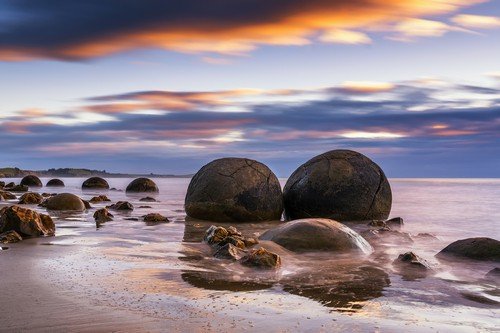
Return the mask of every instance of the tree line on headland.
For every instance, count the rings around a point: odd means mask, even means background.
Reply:
[[[189,174],[185,175],[176,175],[170,174],[164,175],[149,173],[151,174],[134,174],[114,173],[110,173],[105,170],[95,170],[80,168],[53,168],[46,170],[25,170],[15,167],[6,167],[4,168],[0,168],[0,178],[16,178],[23,177],[30,174],[36,175],[40,177],[87,177],[94,176],[117,177],[138,177],[142,176],[166,178],[189,178],[193,176]]]

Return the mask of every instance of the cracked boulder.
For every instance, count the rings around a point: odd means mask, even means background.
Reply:
[[[44,201],[44,197],[41,194],[37,193],[27,192],[29,193],[26,193],[21,196],[19,201],[18,204],[39,204],[43,202]]]
[[[0,234],[9,231],[15,231],[21,236],[31,236],[35,237],[42,236],[53,236],[55,232],[55,226],[53,221],[50,216],[38,213],[35,211],[17,206],[12,206],[6,207],[0,210]]]
[[[389,183],[382,169],[367,157],[354,151],[346,150],[332,150],[313,158],[298,168],[289,178],[284,188],[284,196],[285,214],[288,219],[295,219],[315,217],[320,218],[327,218],[342,221],[384,220],[388,218],[392,203],[392,195]]]
[[[231,222],[247,222],[256,221],[279,220],[283,209],[283,203],[281,187],[277,178],[269,168],[260,162],[243,158],[222,158],[211,162],[200,169],[192,179],[189,185],[185,200],[185,207],[187,215],[193,218],[212,221]]]

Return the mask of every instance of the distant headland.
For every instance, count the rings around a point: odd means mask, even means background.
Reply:
[[[0,169],[0,178],[12,178],[23,177],[30,174],[36,175],[40,177],[84,177],[97,176],[114,178],[127,177],[139,177],[143,176],[161,178],[192,178],[192,174],[181,175],[167,174],[156,174],[152,173],[148,174],[138,174],[116,173],[111,173],[104,170],[95,170],[80,168],[53,168],[46,170],[25,170],[15,167],[5,167]]]

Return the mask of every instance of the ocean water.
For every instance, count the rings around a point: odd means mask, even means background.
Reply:
[[[56,224],[56,236],[14,244],[9,252],[21,247],[37,246],[39,271],[49,276],[51,285],[68,290],[84,290],[86,299],[93,304],[123,308],[162,320],[188,320],[199,324],[200,331],[241,329],[247,331],[363,331],[450,332],[495,331],[499,328],[500,290],[498,283],[484,278],[485,274],[499,265],[491,262],[449,261],[438,260],[434,255],[448,244],[458,239],[483,236],[500,239],[500,179],[390,179],[394,200],[391,217],[401,216],[405,222],[401,231],[409,234],[412,238],[387,236],[377,242],[372,255],[318,253],[294,254],[270,242],[261,242],[263,246],[282,255],[282,267],[276,271],[264,271],[245,268],[238,264],[213,258],[209,248],[201,242],[205,230],[213,223],[186,218],[183,205],[189,179],[175,178],[154,179],[161,190],[153,203],[138,201],[146,195],[128,195],[123,191],[131,179],[119,178],[108,179],[110,186],[119,190],[82,192],[80,187],[84,179],[68,178],[64,189],[40,188],[38,192],[72,192],[86,199],[104,193],[113,201],[128,200],[135,206],[134,212],[113,212],[115,220],[96,226],[92,216],[94,211],[109,203],[96,204],[87,212],[74,214],[50,212]],[[426,260],[432,269],[425,274],[402,271],[392,264],[395,258],[406,251],[412,251]],[[248,223],[235,225],[245,236],[257,236],[282,221],[262,223]],[[171,223],[147,224],[139,218],[151,212],[157,212],[170,218]],[[366,229],[365,225],[348,224],[359,232]],[[38,211],[47,213],[43,208],[30,206]],[[135,216],[139,221],[125,220]],[[0,206],[13,203],[1,202]]]

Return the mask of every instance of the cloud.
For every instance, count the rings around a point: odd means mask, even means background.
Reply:
[[[372,41],[369,36],[364,33],[360,32],[345,30],[332,30],[327,32],[320,36],[320,41],[332,43],[349,44],[370,44]]]
[[[453,17],[451,21],[458,25],[466,28],[477,29],[489,29],[500,28],[500,17],[491,16],[475,15],[470,15],[462,14]]]
[[[306,2],[297,0],[278,1],[250,0],[246,1],[220,0],[207,1],[201,0],[164,1],[160,0],[106,0],[69,1],[53,0],[6,0],[0,6],[0,22],[0,60],[9,61],[48,58],[67,60],[82,60],[137,49],[161,49],[189,53],[236,55],[247,54],[262,45],[304,45],[314,42],[317,35],[324,41],[348,43],[369,43],[369,38],[363,31],[374,25],[396,24],[404,20],[399,27],[400,32],[416,36],[444,33],[449,27],[433,23],[422,28],[422,21],[409,21],[405,18],[420,18],[425,16],[452,13],[464,7],[479,3],[484,0],[433,0],[411,1],[379,0],[311,0]],[[415,27],[415,23],[420,23],[419,27]]]
[[[457,27],[449,25],[443,22],[424,19],[410,18],[402,21],[395,25],[393,29],[394,33],[390,38],[391,39],[399,41],[410,42],[414,41],[418,38],[427,37],[440,37],[451,31],[457,31],[468,32],[467,30]]]

